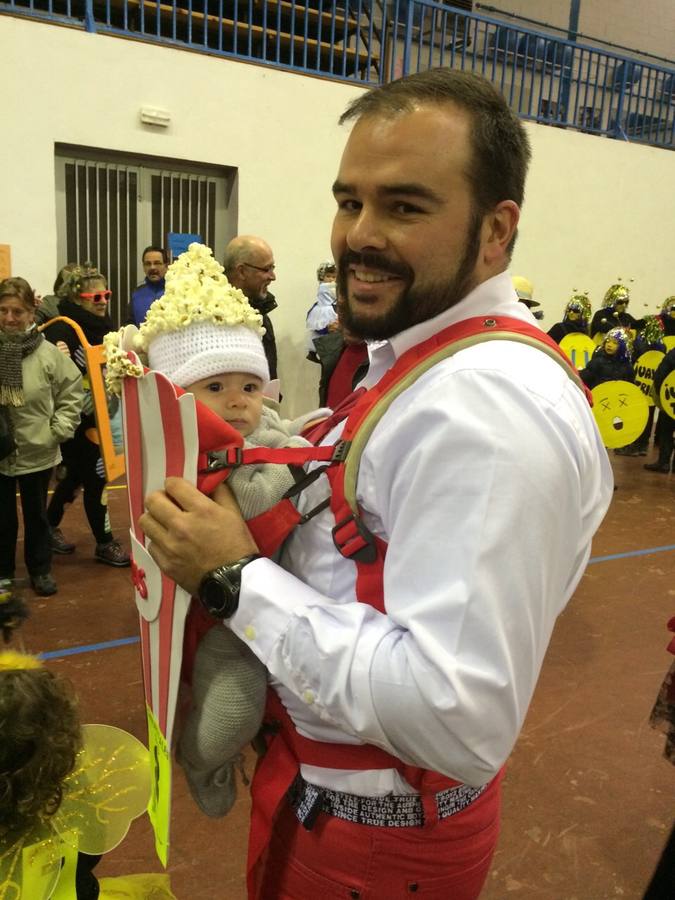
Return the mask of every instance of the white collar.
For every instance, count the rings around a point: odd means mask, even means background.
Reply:
[[[540,327],[537,321],[526,306],[518,300],[508,272],[503,272],[481,283],[456,304],[433,318],[417,324],[385,341],[374,341],[368,343],[370,363],[368,372],[360,385],[369,388],[377,383],[398,358],[409,349],[427,339],[450,325],[475,316],[488,315],[507,316],[520,319],[530,324]]]

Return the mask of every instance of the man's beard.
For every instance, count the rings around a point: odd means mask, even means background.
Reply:
[[[353,336],[363,339],[382,340],[389,338],[419,323],[433,318],[461,301],[473,286],[473,274],[480,246],[481,215],[474,213],[471,220],[462,258],[454,276],[447,281],[416,288],[413,283],[415,275],[409,266],[393,262],[374,252],[358,253],[347,249],[338,262],[337,290],[340,322]],[[394,305],[378,317],[361,315],[350,307],[348,292],[348,273],[350,266],[360,265],[400,277],[406,286]]]

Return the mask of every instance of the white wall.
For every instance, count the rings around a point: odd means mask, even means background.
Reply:
[[[57,269],[55,216],[54,143],[59,142],[239,167],[239,232],[263,235],[275,250],[278,279],[273,289],[281,306],[274,314],[287,409],[297,413],[315,403],[318,367],[304,360],[304,316],[315,295],[315,266],[328,255],[333,203],[330,190],[346,135],[335,122],[349,100],[363,90],[355,86],[143,43],[0,16],[0,45],[3,49],[3,95],[0,110],[0,242],[12,245],[13,273],[22,275],[43,292],[49,291]],[[513,271],[530,277],[545,308],[545,325],[554,323],[572,288],[589,289],[594,305],[617,275],[634,279],[635,308],[648,301],[650,309],[675,290],[671,240],[675,230],[675,153],[529,124],[534,148],[534,160]],[[159,131],[139,123],[138,108],[152,102],[172,111],[171,128]]]

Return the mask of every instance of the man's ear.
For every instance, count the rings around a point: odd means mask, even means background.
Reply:
[[[520,210],[517,204],[511,200],[503,200],[494,209],[484,216],[482,228],[481,243],[484,263],[489,266],[502,261],[508,254],[508,247],[512,240],[516,231],[520,215]]]

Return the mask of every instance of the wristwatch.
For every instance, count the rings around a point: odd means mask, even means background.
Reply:
[[[241,584],[241,574],[243,567],[256,559],[260,558],[260,554],[254,554],[242,558],[232,563],[221,566],[209,572],[203,577],[198,590],[199,599],[207,611],[213,616],[220,619],[230,618],[237,611]]]

